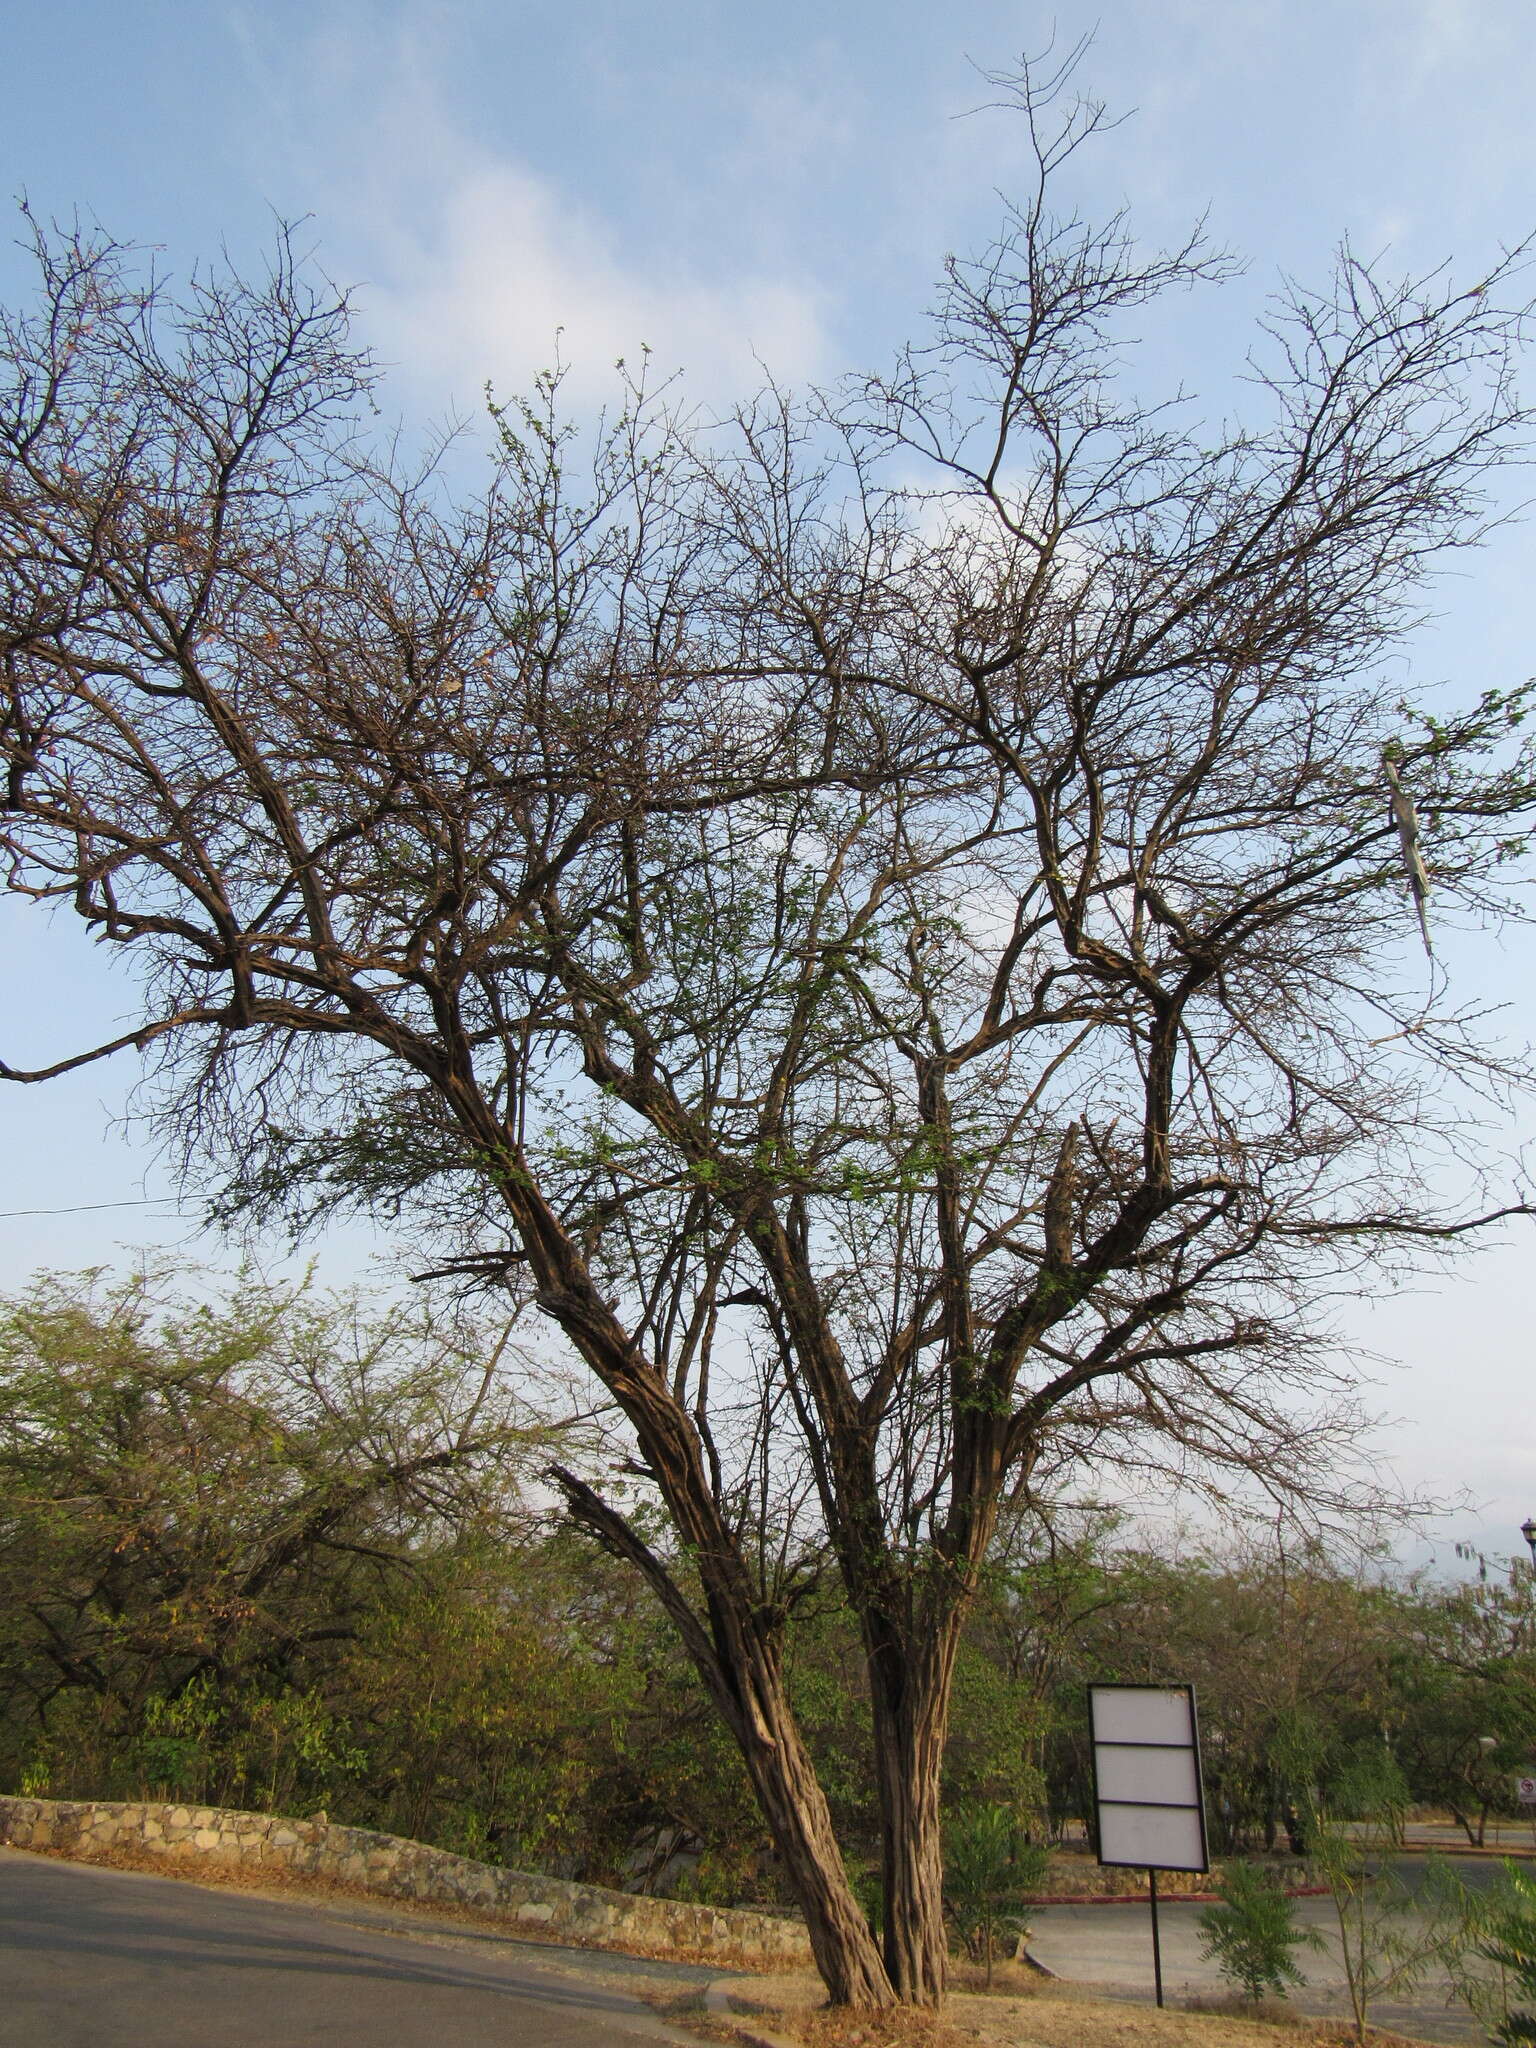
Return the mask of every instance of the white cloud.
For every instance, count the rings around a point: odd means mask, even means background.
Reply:
[[[613,161],[614,199],[578,197],[563,169],[591,171],[595,141],[572,130],[569,156],[540,162],[475,130],[459,80],[467,48],[450,17],[402,12],[388,28],[370,22],[352,0],[321,0],[304,43],[278,47],[264,19],[238,6],[233,18],[252,104],[252,154],[267,190],[289,188],[313,208],[322,257],[338,280],[364,280],[357,296],[367,335],[383,359],[436,412],[474,407],[488,378],[504,396],[522,388],[558,354],[569,365],[566,398],[583,407],[615,393],[614,359],[636,360],[647,344],[660,374],[682,368],[691,397],[720,405],[756,390],[766,368],[791,385],[825,372],[824,294],[784,260],[713,238],[706,259],[687,250],[689,193],[651,209],[640,232],[623,230],[622,156]],[[779,102],[762,111],[740,108],[734,180],[754,184],[746,158],[765,155],[770,132],[784,142],[790,110]],[[697,178],[718,181],[722,168],[703,160]],[[813,128],[825,110],[807,104],[801,119]]]
[[[568,202],[553,182],[514,161],[485,159],[457,166],[428,206],[416,195],[412,229],[378,217],[357,223],[384,262],[361,302],[380,351],[413,373],[428,375],[463,403],[490,377],[502,392],[525,387],[535,372],[551,364],[556,350],[571,367],[566,391],[579,403],[612,393],[614,359],[636,361],[647,344],[660,372],[683,368],[689,393],[721,402],[757,387],[765,364],[780,380],[801,381],[823,368],[823,338],[816,296],[800,282],[763,275],[701,275],[663,250],[624,248],[606,224]]]
[[[1447,68],[1478,52],[1481,41],[1479,30],[1486,20],[1487,8],[1475,8],[1466,0],[1413,0],[1394,15],[1394,36],[1399,69],[1406,92],[1423,93],[1442,81]]]

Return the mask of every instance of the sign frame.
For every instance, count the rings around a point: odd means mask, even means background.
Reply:
[[[1210,1870],[1210,1847],[1206,1817],[1196,1692],[1193,1684],[1089,1684],[1089,1725],[1095,1824],[1101,1867],[1141,1868],[1199,1875]],[[1150,1810],[1194,1812],[1198,1821],[1201,1861],[1198,1865],[1187,1863],[1149,1863],[1145,1857],[1107,1857],[1103,1852],[1102,1810],[1104,1805],[1143,1806]],[[1108,1747],[1162,1748],[1191,1756],[1197,1798],[1192,1806],[1187,1802],[1111,1799],[1106,1801],[1101,1791],[1099,1750]],[[1095,1706],[1096,1695],[1130,1692],[1183,1695],[1187,1703],[1189,1740],[1177,1743],[1101,1743],[1097,1730]]]

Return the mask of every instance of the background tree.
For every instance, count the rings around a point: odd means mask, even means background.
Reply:
[[[531,1453],[547,1455],[547,1438],[510,1407],[497,1348],[477,1357],[468,1333],[402,1313],[371,1319],[354,1302],[248,1280],[200,1302],[156,1273],[109,1283],[100,1275],[48,1276],[0,1307],[0,1590],[9,1620],[0,1657],[0,1693],[10,1734],[45,1733],[29,1762],[65,1756],[78,1784],[100,1768],[105,1752],[126,1739],[144,1782],[245,1798],[278,1807],[293,1796],[293,1760],[327,1761],[351,1744],[318,1676],[442,1549],[460,1547],[493,1524],[504,1544],[525,1521],[516,1475]]]
[[[1303,1818],[1310,1792],[1333,1763],[1367,1738],[1379,1742],[1384,1721],[1400,1711],[1401,1691],[1393,1688],[1400,1629],[1417,1603],[1410,1598],[1400,1612],[1380,1578],[1381,1560],[1355,1565],[1313,1542],[1282,1551],[1260,1541],[1213,1544],[1188,1530],[1162,1551],[1134,1551],[1100,1561],[1107,1596],[1073,1635],[1062,1676],[1080,1690],[1090,1677],[1149,1684],[1176,1672],[1197,1687],[1208,1825],[1217,1854],[1303,1844]],[[1077,1786],[1076,1814],[1090,1817],[1091,1771],[1084,1717],[1057,1716],[1057,1781]]]
[[[166,1127],[253,1213],[360,1202],[411,1217],[444,1272],[538,1310],[597,1379],[622,1442],[611,1477],[556,1470],[571,1516],[640,1572],[669,1615],[739,1748],[835,2000],[933,2002],[945,1979],[938,1789],[957,1653],[1002,1506],[1120,1470],[1334,1501],[1346,1375],[1326,1350],[1328,1291],[1426,1240],[1450,1244],[1481,1219],[1466,1094],[1523,1079],[1424,978],[1385,760],[1413,804],[1437,917],[1501,918],[1536,794],[1518,690],[1421,717],[1382,678],[1437,556],[1482,530],[1485,483],[1525,419],[1509,379],[1520,326],[1513,258],[1470,285],[1384,285],[1346,253],[1324,290],[1291,290],[1261,338],[1253,425],[1216,429],[1128,394],[1115,339],[1153,298],[1224,274],[1198,241],[1163,256],[1050,208],[1052,184],[1100,115],[1029,78],[1004,82],[1034,139],[1038,176],[981,260],[948,264],[932,343],[833,401],[769,392],[714,429],[632,380],[581,471],[553,377],[504,412],[492,485],[455,503],[436,465],[405,471],[361,431],[370,370],[347,343],[345,305],[304,283],[285,251],[263,283],[202,277],[177,301],[108,246],[39,237],[40,304],[6,323],[0,462],[9,886],[64,903],[144,968],[141,1023],[11,1079],[36,1082],[131,1045],[150,1056]],[[862,1639],[882,1840],[883,1948],[860,1912],[786,1678],[786,1617],[829,1559]]]
[[[523,1479],[549,1456],[551,1439],[510,1380],[505,1332],[396,1301],[387,1309],[251,1276],[217,1288],[195,1273],[47,1275],[0,1305],[0,1586],[8,1622],[0,1648],[0,1783],[65,1797],[170,1797],[290,1813],[315,1809],[510,1864],[620,1879],[634,1832],[671,1823],[701,1838],[721,1876],[747,1862],[761,1834],[741,1772],[684,1657],[628,1575],[528,1507]]]
[[[1453,1587],[1416,1586],[1390,1604],[1390,1738],[1414,1799],[1448,1811],[1473,1844],[1481,1847],[1490,1815],[1518,1813],[1514,1781],[1536,1762],[1536,1601],[1530,1569],[1518,1561],[1490,1570],[1490,1561],[1477,1555],[1478,1576]]]

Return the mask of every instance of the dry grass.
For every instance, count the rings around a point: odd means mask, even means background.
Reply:
[[[1085,1996],[1010,1967],[989,1996],[966,1990],[952,1994],[941,2017],[913,2013],[867,2014],[829,2011],[821,2002],[821,1989],[811,1977],[744,1981],[732,1987],[732,2004],[739,2017],[736,2041],[746,2042],[758,2028],[811,2048],[973,2048],[980,2042],[991,2048],[1350,2048],[1354,2033],[1339,2022],[1301,2018],[1278,2006],[1256,2018],[1235,2010],[1163,2010]],[[1369,2038],[1373,2048],[1420,2048],[1403,2036],[1372,2029]],[[709,2038],[731,2038],[716,2015]],[[685,2026],[697,2024],[685,2013],[677,2013]]]

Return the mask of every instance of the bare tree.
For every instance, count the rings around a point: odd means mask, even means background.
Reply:
[[[938,1786],[957,1638],[1003,1505],[1120,1469],[1300,1501],[1343,1495],[1333,1452],[1350,1388],[1326,1347],[1326,1302],[1426,1240],[1443,1245],[1522,1204],[1482,1197],[1466,1104],[1524,1081],[1425,977],[1414,928],[1424,881],[1433,919],[1508,917],[1536,793],[1519,690],[1434,719],[1402,708],[1382,677],[1438,554],[1479,536],[1487,475],[1517,444],[1515,257],[1465,291],[1438,279],[1389,289],[1346,253],[1328,290],[1280,301],[1256,357],[1258,426],[1216,430],[1126,396],[1113,337],[1146,301],[1224,272],[1199,243],[1148,258],[1124,232],[1052,214],[1051,182],[1099,114],[1027,79],[1003,82],[1034,136],[1039,177],[982,261],[948,266],[932,340],[886,376],[801,404],[771,389],[724,424],[692,422],[639,377],[582,458],[551,377],[503,412],[492,486],[454,499],[443,467],[383,457],[365,430],[370,368],[346,341],[346,310],[282,254],[264,282],[202,278],[178,301],[110,246],[39,235],[40,304],[7,323],[0,480],[9,887],[65,904],[143,964],[144,1016],[119,1038],[8,1079],[36,1082],[131,1046],[151,1059],[151,1109],[236,1210],[366,1205],[410,1216],[437,1273],[504,1290],[547,1317],[623,1420],[628,1470],[556,1473],[572,1516],[642,1573],[674,1621],[744,1756],[834,2000],[936,2002],[944,1985]],[[784,1680],[785,1612],[824,1557],[833,1561],[864,1633],[881,1810],[886,1928],[878,1946],[855,1899]],[[659,1547],[625,1503],[631,1481],[665,1504],[675,1540]]]

